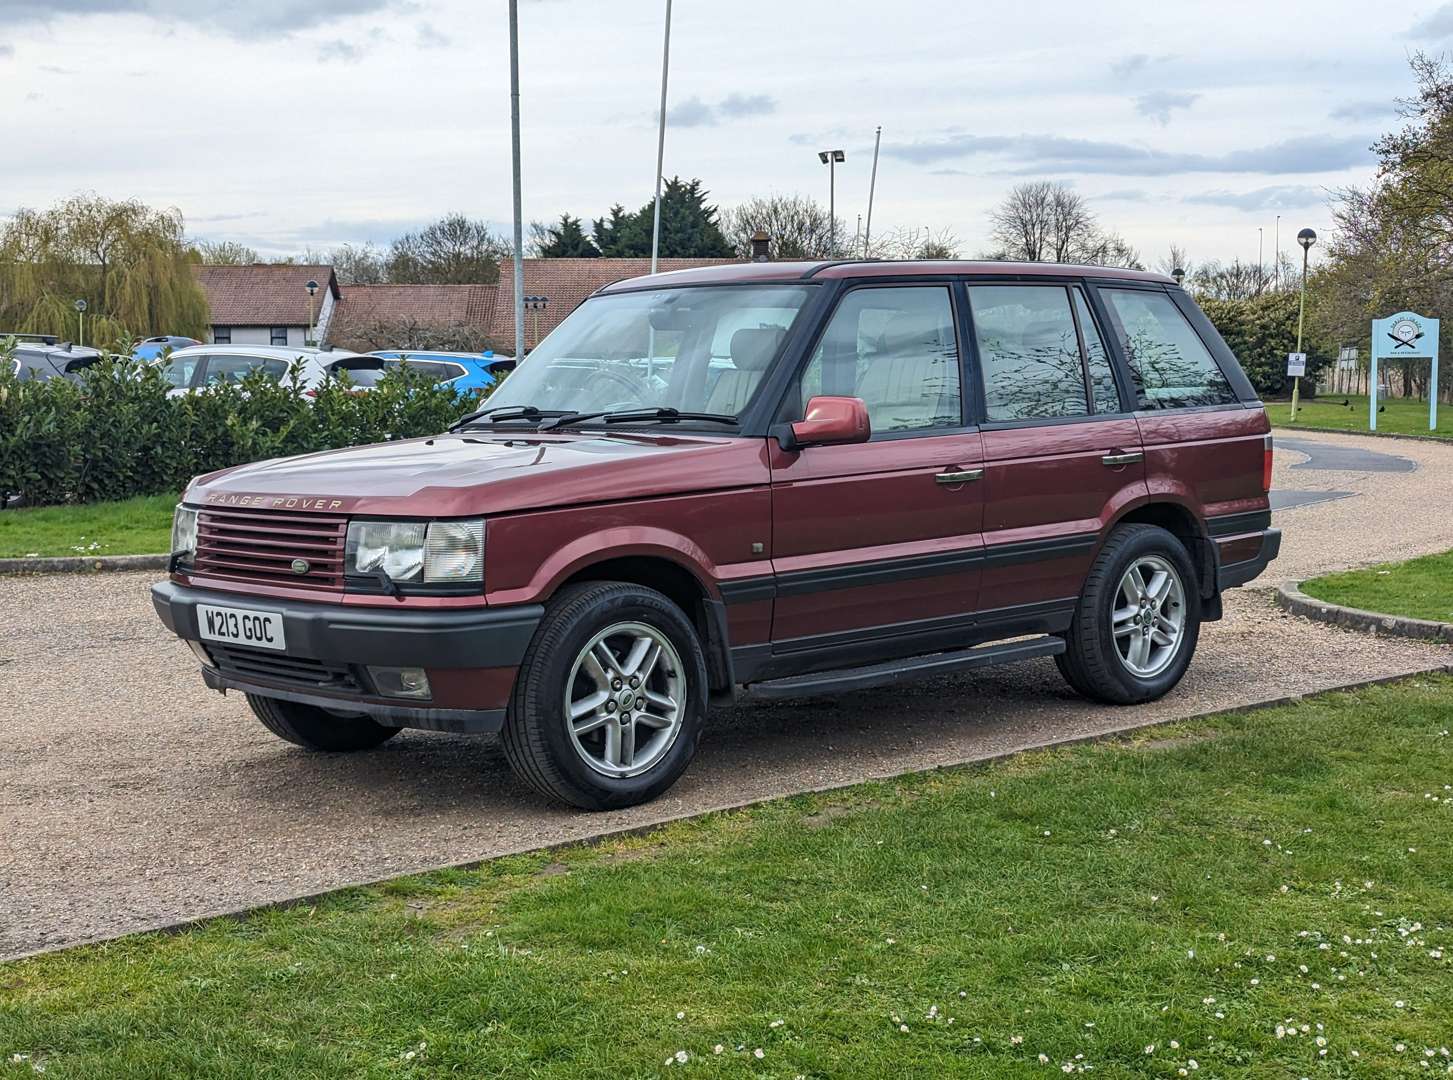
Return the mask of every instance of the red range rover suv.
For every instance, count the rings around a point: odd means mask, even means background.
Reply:
[[[520,779],[544,794],[583,808],[615,808],[656,797],[688,767],[712,700],[838,693],[906,677],[1050,655],[1076,691],[1107,704],[1145,702],[1174,688],[1192,659],[1202,621],[1221,618],[1223,590],[1253,580],[1280,549],[1267,504],[1272,446],[1266,414],[1233,355],[1192,299],[1169,278],[1138,272],[1045,264],[833,262],[744,264],[668,273],[610,284],[580,306],[472,413],[436,437],[260,462],[196,478],[176,511],[171,578],[152,591],[161,620],[193,648],[209,687],[241,691],[262,723],[286,741],[326,752],[373,748],[403,728],[498,733]]]

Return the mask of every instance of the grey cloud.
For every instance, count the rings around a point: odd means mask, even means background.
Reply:
[[[1360,101],[1350,102],[1334,110],[1329,116],[1333,119],[1358,122],[1378,120],[1397,115],[1398,107],[1395,101]]]
[[[1140,189],[1117,189],[1091,197],[1103,201],[1138,202],[1145,202],[1150,198],[1149,193]]]
[[[43,65],[38,69],[46,74],[61,75],[68,75],[75,74],[75,70],[61,67],[54,65]]]
[[[1135,110],[1142,115],[1150,118],[1163,126],[1168,125],[1173,109],[1188,109],[1199,98],[1200,94],[1171,91],[1154,91],[1135,98]]]
[[[364,52],[363,48],[355,44],[339,39],[333,39],[320,44],[317,51],[318,59],[325,62],[336,61],[346,63],[355,63],[362,59]]]
[[[1113,76],[1120,79],[1127,79],[1145,70],[1152,65],[1164,62],[1173,58],[1170,54],[1154,55],[1143,53],[1131,54],[1111,63],[1110,69]]]
[[[1445,3],[1431,14],[1413,25],[1404,36],[1411,38],[1422,38],[1441,39],[1453,36],[1453,3]]]
[[[1258,211],[1319,205],[1326,200],[1327,194],[1325,190],[1305,185],[1275,185],[1244,192],[1212,191],[1186,197],[1184,202],[1228,207],[1245,211]]]
[[[186,23],[237,36],[268,32],[285,34],[317,27],[348,16],[380,11],[398,4],[393,0],[335,0],[324,5],[311,0],[248,0],[242,3],[197,3],[192,0],[5,0],[0,5],[0,25],[45,24],[65,16],[110,15],[141,15],[166,23]]]
[[[700,97],[694,96],[667,109],[668,124],[678,127],[694,127],[715,126],[723,121],[773,113],[776,108],[776,101],[768,95],[743,95],[734,93],[714,104],[703,101]],[[793,142],[805,140],[806,136],[791,136]]]
[[[13,57],[15,52],[14,46],[6,43],[0,43],[0,58],[6,58]]]
[[[452,41],[447,35],[437,29],[433,24],[425,22],[418,26],[416,34],[418,43],[421,47],[430,48],[441,48],[449,45]]]
[[[730,94],[718,104],[717,109],[723,115],[731,118],[770,114],[775,111],[776,103],[771,96],[763,94],[750,95]]]
[[[1164,151],[1119,143],[1045,135],[985,136],[959,134],[915,142],[884,144],[883,154],[925,166],[984,154],[1005,157],[1014,162],[1007,170],[1010,174],[1080,173],[1132,176],[1163,176],[1197,172],[1285,174],[1337,171],[1368,162],[1370,137],[1298,137],[1255,148],[1214,155]]]

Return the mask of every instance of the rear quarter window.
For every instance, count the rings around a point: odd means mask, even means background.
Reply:
[[[1111,288],[1100,290],[1111,314],[1111,320],[1129,366],[1138,409],[1154,410],[1234,404],[1239,399],[1203,342],[1170,297],[1163,292]]]

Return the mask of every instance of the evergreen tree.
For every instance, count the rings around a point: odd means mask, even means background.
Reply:
[[[698,178],[687,182],[673,176],[666,184],[662,195],[659,255],[664,258],[696,258],[731,257],[733,252],[719,225],[717,207],[706,204],[708,193]],[[597,219],[593,227],[595,244],[603,255],[614,257],[645,257],[650,255],[655,201],[649,201],[634,213],[628,213],[618,204],[612,207],[609,219]]]
[[[562,213],[559,224],[548,228],[545,242],[539,246],[539,257],[550,258],[583,258],[598,257],[601,253],[584,233],[581,219]]]

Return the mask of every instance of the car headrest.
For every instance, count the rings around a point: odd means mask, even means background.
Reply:
[[[785,329],[775,327],[739,329],[733,333],[730,343],[730,353],[733,364],[738,370],[761,371],[767,366],[775,355],[785,335]]]

